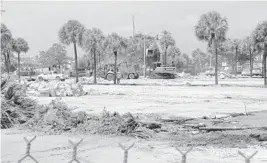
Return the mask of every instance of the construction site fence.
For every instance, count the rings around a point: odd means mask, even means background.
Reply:
[[[24,139],[26,143],[26,152],[24,156],[19,160],[18,159],[18,163],[25,162],[27,162],[26,158],[30,159],[36,163],[41,163],[30,153],[31,149],[31,145],[36,138],[36,136],[32,137],[34,138],[29,139],[25,137],[24,138]],[[83,139],[79,140],[81,141],[76,142],[69,140],[69,142],[72,147],[72,156],[68,163],[76,162],[78,163],[82,163],[77,156],[78,150],[78,146],[83,143]],[[118,147],[121,148],[124,153],[122,160],[123,163],[127,163],[128,161],[129,150],[133,147],[134,147],[134,143],[133,143],[129,146],[122,145],[121,143],[118,143]],[[187,163],[187,154],[194,148],[192,147],[191,147],[185,151],[183,151],[177,147],[174,148],[180,153],[181,157],[181,163]],[[251,159],[259,152],[257,151],[256,151],[251,155],[247,155],[244,153],[240,151],[236,151],[238,152],[236,153],[240,155],[240,157],[243,157],[245,163],[251,163]]]

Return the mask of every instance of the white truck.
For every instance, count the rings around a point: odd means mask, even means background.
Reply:
[[[57,80],[61,80],[63,81],[68,78],[68,77],[69,76],[64,74],[51,71],[47,73],[41,73],[41,74],[37,76],[37,80],[41,78],[46,81]]]

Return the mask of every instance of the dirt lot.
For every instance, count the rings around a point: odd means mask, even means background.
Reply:
[[[245,87],[217,87],[209,86],[207,87],[197,86],[128,86],[124,85],[120,86],[108,85],[86,85],[84,90],[88,90],[90,95],[79,97],[65,97],[61,98],[70,106],[77,107],[76,111],[85,111],[91,114],[100,114],[104,108],[110,111],[116,111],[122,113],[128,112],[135,113],[157,113],[163,116],[177,116],[196,117],[231,113],[236,112],[245,112],[245,108],[248,111],[257,111],[267,109],[267,93],[265,88]],[[39,97],[38,100],[41,104],[47,104],[54,98],[47,97]]]
[[[1,130],[1,159],[3,163],[17,162],[18,159],[22,157],[25,152],[26,144],[23,139],[23,136],[39,135],[33,143],[32,150],[32,155],[41,162],[49,162],[62,163],[70,160],[72,152],[68,139],[77,140],[80,138],[85,138],[79,149],[78,156],[82,162],[105,163],[108,159],[110,163],[122,162],[123,158],[123,152],[118,146],[118,142],[125,144],[129,144],[135,141],[135,146],[130,150],[128,162],[179,162],[182,156],[174,149],[177,146],[184,150],[188,149],[187,145],[195,147],[188,155],[188,163],[226,163],[224,162],[235,163],[244,162],[244,159],[238,154],[238,150],[243,151],[249,155],[258,149],[259,153],[252,159],[252,163],[260,163],[267,162],[266,134],[267,120],[267,97],[266,88],[258,88],[259,83],[259,79],[242,79],[242,83],[234,81],[242,87],[230,86],[223,87],[221,86],[184,86],[183,83],[188,81],[175,80],[171,81],[161,80],[156,80],[150,81],[149,85],[141,85],[145,80],[136,80],[132,84],[130,80],[123,82],[136,85],[123,85],[119,86],[109,85],[86,85],[85,89],[89,91],[89,95],[78,97],[64,97],[61,99],[70,106],[75,107],[73,111],[85,111],[90,114],[100,115],[104,108],[110,111],[116,111],[120,113],[130,112],[144,120],[163,124],[160,132],[156,132],[156,136],[152,139],[147,140],[128,137],[95,135],[72,133],[66,133],[62,135],[44,135],[40,133],[28,132],[16,129]],[[249,129],[234,131],[222,131],[210,132],[204,131],[194,127],[200,124],[204,124],[208,127],[228,128],[230,127],[243,128],[247,127]],[[42,104],[47,104],[54,98],[42,97],[38,97],[38,102]],[[235,116],[231,113],[244,113],[249,112],[248,116],[241,115]],[[259,141],[259,134],[266,141]],[[254,87],[245,87],[241,84],[247,84]],[[203,85],[204,81],[193,81]],[[170,86],[180,82],[180,86]],[[188,119],[189,116],[197,119]],[[235,82],[231,79],[228,83]]]

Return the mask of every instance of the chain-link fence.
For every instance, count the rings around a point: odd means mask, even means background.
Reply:
[[[24,137],[24,139],[26,142],[26,152],[24,156],[19,160],[18,159],[18,163],[25,162],[27,162],[26,158],[30,158],[32,160],[36,163],[40,163],[37,159],[32,156],[30,152],[31,150],[31,145],[36,138],[36,136],[35,136],[31,139],[27,139],[29,138]],[[78,163],[82,163],[79,159],[77,155],[78,153],[78,146],[83,143],[83,139],[79,140],[81,141],[75,142],[69,140],[69,142],[71,145],[73,150],[71,159],[68,163],[76,162]],[[128,157],[129,151],[134,145],[134,143],[127,147],[119,143],[118,145],[123,151],[124,152],[123,163],[127,163],[128,161]],[[188,149],[189,150],[183,151],[177,147],[175,148],[181,155],[181,163],[187,163],[187,155],[193,150],[193,146]],[[240,151],[236,152],[242,157],[244,158],[245,163],[251,163],[251,159],[259,152],[257,151],[255,151],[252,155],[248,156],[242,152]]]

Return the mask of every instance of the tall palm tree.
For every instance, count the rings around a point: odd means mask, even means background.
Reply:
[[[5,24],[1,23],[1,55],[3,55],[4,56],[6,69],[9,75],[9,73],[10,55],[10,54],[12,47],[12,35],[11,31],[7,28]]]
[[[128,43],[126,39],[120,36],[116,33],[111,33],[113,34],[108,35],[105,40],[105,44],[104,44],[106,48],[114,54],[114,84],[118,83],[116,82],[117,78],[117,56],[119,51],[120,53],[123,48],[125,49],[128,45],[127,45]]]
[[[199,40],[208,42],[208,46],[213,45],[215,54],[215,83],[217,86],[218,82],[218,62],[217,43],[221,40],[225,40],[226,36],[226,33],[228,29],[228,24],[226,19],[221,17],[219,13],[215,11],[212,11],[205,14],[203,14],[195,27],[195,34],[196,36]]]
[[[83,34],[82,47],[86,52],[89,52],[93,54],[94,62],[94,84],[98,83],[97,82],[96,75],[97,61],[97,57],[96,55],[97,53],[100,54],[103,46],[104,36],[101,30],[96,28],[93,28],[91,31],[90,29],[86,30]]]
[[[263,52],[262,62],[263,64],[263,73],[264,83],[265,87],[267,85],[266,74],[266,66],[267,50],[267,21],[263,21],[262,23],[258,24],[254,31],[253,32],[253,38],[255,46],[258,50]]]
[[[16,38],[18,39],[14,39],[12,45],[13,51],[15,51],[18,55],[18,69],[19,81],[20,79],[20,53],[23,52],[25,53],[28,52],[29,48],[28,43],[22,38]]]
[[[74,47],[75,62],[76,80],[76,84],[78,81],[78,73],[77,48],[77,44],[81,46],[82,44],[82,35],[85,29],[84,27],[79,21],[75,20],[70,20],[62,26],[59,31],[59,38],[60,42],[64,44],[69,45],[72,43]]]

